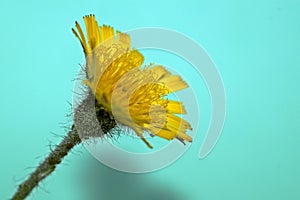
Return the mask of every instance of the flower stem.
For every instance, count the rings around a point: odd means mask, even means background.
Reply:
[[[72,148],[78,144],[80,144],[82,140],[80,138],[76,130],[74,124],[71,129],[61,142],[60,144],[56,146],[56,147],[48,156],[24,182],[19,185],[17,190],[16,192],[11,199],[14,200],[21,200],[26,198],[31,192],[39,183],[53,172],[58,164],[60,164],[63,158],[69,153]]]

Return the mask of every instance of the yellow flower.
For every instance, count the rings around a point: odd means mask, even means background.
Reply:
[[[178,75],[172,75],[162,66],[156,66],[152,64],[141,68],[144,59],[143,55],[136,50],[131,48],[129,35],[114,30],[112,27],[104,25],[99,27],[94,15],[89,15],[84,17],[84,21],[86,29],[87,37],[86,39],[80,25],[76,21],[76,29],[71,29],[80,42],[83,48],[86,58],[86,78],[83,82],[91,89],[98,103],[102,105],[109,114],[118,122],[133,129],[140,138],[146,143],[148,147],[153,148],[143,136],[144,131],[168,140],[176,138],[183,142],[186,141],[191,142],[192,138],[186,134],[186,131],[192,129],[189,123],[176,114],[187,114],[181,102],[166,99],[166,95],[171,93],[189,87]]]

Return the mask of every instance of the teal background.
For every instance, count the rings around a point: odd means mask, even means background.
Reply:
[[[96,160],[80,145],[63,162],[54,173],[33,192],[28,199],[71,199],[75,200],[90,199],[144,199],[198,200],[241,199],[286,199],[293,200],[300,199],[300,134],[299,78],[300,50],[300,2],[296,0],[239,1],[235,0],[220,1],[73,1],[14,1],[2,0],[0,11],[0,54],[1,58],[0,89],[0,130],[1,134],[0,157],[0,199],[9,199],[18,185],[49,152],[49,144],[57,144],[62,139],[54,136],[51,132],[62,135],[66,132],[60,127],[69,120],[64,116],[72,111],[68,103],[72,101],[73,78],[84,59],[80,45],[71,32],[75,20],[81,20],[84,14],[95,13],[99,22],[109,24],[122,31],[142,27],[161,27],[176,30],[192,38],[205,48],[218,67],[226,88],[227,102],[227,117],[222,135],[217,145],[211,154],[203,160],[199,160],[197,156],[209,119],[209,98],[205,97],[201,104],[203,115],[198,135],[190,149],[174,164],[162,170],[153,173],[138,175],[121,173],[104,166]]]

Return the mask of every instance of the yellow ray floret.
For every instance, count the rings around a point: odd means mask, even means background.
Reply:
[[[80,42],[86,57],[86,78],[83,82],[89,87],[95,96],[97,103],[101,104],[114,118],[118,122],[133,129],[140,138],[145,142],[148,147],[152,148],[151,144],[144,138],[143,133],[146,131],[153,135],[169,140],[176,138],[182,141],[192,142],[192,138],[186,134],[186,130],[192,130],[191,124],[175,114],[186,114],[183,104],[177,101],[167,99],[166,95],[188,87],[179,75],[173,75],[162,66],[156,66],[150,65],[146,67],[140,67],[143,64],[144,58],[141,53],[130,47],[130,36],[114,30],[112,27],[104,25],[99,27],[94,15],[89,15],[84,17],[87,37],[77,22],[75,23],[76,29],[71,29]]]

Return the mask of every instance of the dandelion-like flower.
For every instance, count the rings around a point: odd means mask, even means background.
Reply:
[[[192,130],[191,125],[185,120],[178,116],[178,114],[186,114],[183,104],[177,101],[167,99],[167,95],[180,90],[187,88],[188,86],[179,75],[173,75],[162,66],[151,64],[147,66],[142,66],[144,59],[143,55],[135,49],[131,48],[129,35],[118,31],[114,31],[112,27],[104,25],[99,27],[94,15],[89,15],[84,17],[84,21],[86,29],[86,38],[80,25],[76,21],[76,29],[71,29],[80,42],[86,57],[86,77],[83,83],[88,87],[95,97],[96,103],[102,105],[107,113],[119,123],[133,129],[138,136],[145,142],[148,147],[152,148],[149,142],[144,138],[143,133],[147,132],[153,135],[169,140],[176,138],[183,142],[186,141],[191,142],[192,138],[186,134],[186,130]]]
[[[191,142],[192,138],[186,134],[186,130],[192,130],[190,124],[178,115],[187,114],[181,102],[167,99],[167,95],[177,91],[189,87],[178,75],[173,75],[162,66],[151,64],[147,66],[142,66],[144,58],[140,52],[130,46],[130,36],[114,30],[112,27],[103,25],[99,27],[94,15],[84,16],[86,31],[86,38],[78,22],[76,22],[76,29],[71,29],[80,42],[83,48],[86,57],[85,76],[83,83],[87,86],[88,90],[84,98],[76,107],[74,114],[74,122],[67,134],[62,140],[49,154],[29,176],[27,179],[20,184],[11,199],[15,200],[24,199],[38,186],[41,181],[51,174],[62,161],[65,156],[77,145],[86,139],[93,137],[101,137],[105,133],[112,134],[111,130],[116,126],[117,122],[122,125],[131,128],[145,142],[148,147],[153,148],[145,138],[142,133],[147,132],[153,136],[157,136],[169,140],[176,138],[184,143],[186,141]]]

